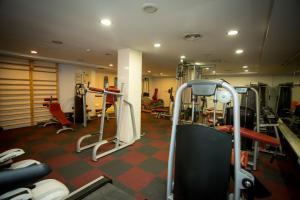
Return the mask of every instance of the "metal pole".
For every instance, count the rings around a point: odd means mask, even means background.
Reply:
[[[176,131],[176,127],[178,123],[180,112],[181,103],[181,99],[182,93],[185,88],[187,88],[187,83],[184,83],[178,88],[175,99],[175,104],[173,114],[173,119],[171,137],[170,146],[168,162],[168,166],[167,183],[167,199],[172,199],[171,194],[172,194],[173,176],[173,169],[174,159],[175,143]]]
[[[240,105],[238,96],[235,90],[232,86],[225,82],[223,82],[222,85],[224,88],[228,90],[231,94],[232,95],[234,112],[233,111],[234,117],[234,152],[235,152],[234,156],[235,162],[234,169],[235,173],[234,190],[235,191],[234,196],[234,200],[240,200],[240,190],[241,180],[238,180],[241,169],[240,162]]]

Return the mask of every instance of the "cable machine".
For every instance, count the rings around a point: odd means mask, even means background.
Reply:
[[[206,101],[206,97],[204,96],[195,96],[192,92],[190,88],[183,92],[182,99],[182,110],[184,114],[184,120],[188,123],[195,122],[199,120],[200,115],[204,110],[207,104]],[[179,63],[179,64],[176,71],[177,87],[178,88],[183,84],[188,82],[192,80],[200,80],[202,79],[203,69],[209,69],[215,67],[215,65],[211,64],[206,64],[200,65],[183,61],[183,62]]]

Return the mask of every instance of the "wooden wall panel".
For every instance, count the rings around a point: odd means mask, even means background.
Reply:
[[[8,129],[34,125],[41,121],[47,120],[51,118],[51,115],[46,107],[43,107],[43,99],[52,96],[56,98],[58,97],[58,69],[57,65],[53,63],[39,62],[0,56],[0,126],[6,129]]]

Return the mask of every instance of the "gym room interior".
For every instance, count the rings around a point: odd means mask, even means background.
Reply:
[[[0,0],[0,192],[0,199],[23,200],[77,200],[81,199],[118,200],[164,200],[195,199],[300,200],[300,1],[296,0],[88,0],[29,0],[25,1],[11,0]]]

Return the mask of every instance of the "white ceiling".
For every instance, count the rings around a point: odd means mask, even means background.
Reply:
[[[16,0],[0,0],[0,19],[1,29],[0,36],[1,50],[28,54],[31,49],[37,50],[41,56],[79,61],[106,66],[111,63],[117,66],[117,50],[121,48],[132,48],[143,52],[143,71],[151,70],[153,74],[162,73],[173,76],[181,54],[187,55],[188,60],[216,64],[216,73],[242,73],[241,65],[248,65],[250,72],[277,74],[300,71],[300,0],[275,0],[272,8],[272,0],[121,0],[28,0],[24,1]],[[142,10],[142,6],[146,1],[156,4],[159,9],[155,14],[147,14]],[[186,33],[200,33],[203,37],[197,41],[187,41],[182,38]],[[239,28],[240,34],[234,38],[226,37],[226,31],[232,28]],[[104,27],[99,24],[99,18],[107,17],[112,20],[112,27]],[[242,55],[235,55],[234,50],[242,47],[246,52]],[[153,47],[153,42],[160,42],[162,46],[158,49]],[[52,40],[63,41],[62,45],[52,44]],[[266,40],[263,39],[268,28]],[[84,50],[91,49],[89,53]]]

